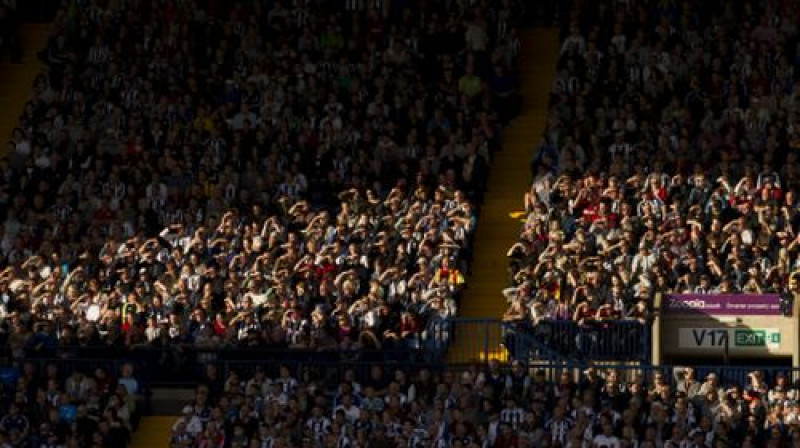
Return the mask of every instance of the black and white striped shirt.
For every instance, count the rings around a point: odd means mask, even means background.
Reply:
[[[497,26],[497,40],[499,41],[507,37],[509,30],[510,27],[508,21],[503,18],[498,21]]]
[[[172,440],[172,441],[175,445],[180,446],[187,443],[192,441],[192,435],[187,432],[183,432],[183,433],[173,435]]]
[[[346,435],[342,435],[337,442],[336,447],[339,448],[351,448],[353,447],[353,443],[351,439]]]
[[[511,49],[512,57],[517,57],[520,53],[522,44],[520,38],[516,37],[512,39],[511,44]]]
[[[574,421],[571,418],[566,417],[558,419],[554,418],[546,422],[545,428],[551,435],[551,440],[554,442],[559,442],[562,444],[566,444],[569,433],[575,425]]]
[[[275,445],[275,440],[273,437],[269,436],[264,438],[262,438],[258,443],[257,441],[257,446],[260,448],[273,448]]]
[[[300,185],[295,182],[285,182],[280,184],[278,188],[279,193],[286,196],[291,199],[294,199],[298,197],[301,191]]]
[[[568,95],[573,96],[577,94],[580,90],[580,82],[578,78],[573,76],[566,78],[560,78],[555,81],[560,90]]]
[[[330,419],[326,417],[323,416],[319,417],[314,417],[310,418],[307,422],[307,426],[311,431],[315,437],[320,440],[326,435],[331,433],[332,428],[332,424]]]
[[[519,426],[524,419],[525,412],[522,408],[517,407],[512,409],[503,409],[500,413],[500,420],[511,425],[515,429]]]
[[[363,11],[364,9],[364,0],[344,0],[345,4],[345,10],[348,11]]]
[[[68,218],[72,212],[72,208],[67,205],[60,206],[55,205],[51,208],[51,212],[55,214],[60,222],[65,222]]]
[[[303,28],[308,24],[309,18],[309,12],[305,9],[297,9],[293,12],[294,16],[296,25],[299,28]]]

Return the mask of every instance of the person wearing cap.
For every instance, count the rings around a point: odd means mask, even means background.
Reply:
[[[713,395],[715,402],[720,402],[723,400],[725,392],[719,383],[719,379],[717,373],[711,372],[706,375],[706,379],[700,387],[698,394],[698,396],[706,398]]]
[[[172,427],[173,433],[180,433],[184,431],[189,434],[192,438],[196,438],[203,430],[203,423],[195,411],[194,407],[190,405],[187,405],[183,407],[181,415],[173,425]]]
[[[676,379],[677,383],[677,391],[686,394],[687,398],[693,399],[700,393],[701,383],[697,380],[695,370],[693,367],[685,367]],[[676,368],[676,373],[679,372]]]

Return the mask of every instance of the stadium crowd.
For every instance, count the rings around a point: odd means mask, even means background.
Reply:
[[[471,236],[492,153],[499,148],[501,128],[520,106],[514,76],[521,2],[332,1],[300,0],[288,2],[136,1],[63,2],[54,20],[49,48],[40,55],[46,64],[8,145],[9,158],[0,161],[0,354],[12,368],[3,372],[2,446],[123,446],[130,430],[131,397],[136,395],[111,367],[100,372],[78,370],[80,395],[70,395],[70,379],[48,377],[41,384],[23,375],[32,357],[82,357],[96,347],[121,357],[138,347],[204,349],[265,347],[317,349],[416,348],[422,344],[428,319],[456,315],[470,255]]]
[[[799,8],[790,2],[707,2],[638,1],[632,2],[602,2],[574,9],[565,28],[557,75],[552,89],[548,124],[532,160],[534,179],[524,198],[526,216],[518,242],[509,249],[512,283],[504,293],[510,304],[506,320],[532,322],[549,319],[584,322],[622,319],[647,320],[654,294],[785,293],[800,263],[797,190],[800,174],[796,150],[800,145],[800,125],[795,104]]]
[[[208,378],[197,388],[195,401],[186,405],[173,427],[171,447],[398,447],[527,448],[531,447],[598,448],[696,448],[797,446],[800,442],[800,407],[797,386],[781,373],[767,379],[762,371],[750,372],[747,384],[728,384],[714,372],[698,379],[693,368],[676,368],[672,373],[657,369],[647,374],[589,367],[586,371],[543,371],[514,361],[508,370],[496,360],[461,372],[436,372],[423,368],[415,371],[394,370],[375,365],[362,378],[352,369],[332,385],[312,371],[294,372],[284,365],[273,376],[259,368],[249,376],[232,371],[225,378],[211,365]]]
[[[0,446],[18,448],[71,448],[90,447],[94,448],[123,447],[127,445],[132,431],[136,429],[145,407],[145,386],[139,380],[132,364],[122,364],[118,371],[108,366],[95,365],[90,368],[77,368],[69,373],[60,370],[56,363],[42,364],[26,361],[19,370],[13,371],[4,365],[0,377],[0,393],[2,397],[0,423]]]
[[[492,151],[499,148],[501,128],[519,106],[513,74],[519,45],[516,26],[519,3],[345,2],[300,0],[287,2],[215,2],[166,2],[160,8],[149,2],[67,2],[55,19],[45,74],[39,77],[9,147],[11,158],[0,162],[0,210],[4,211],[0,241],[0,336],[17,360],[28,351],[69,346],[191,345],[204,348],[254,346],[331,348],[419,346],[429,318],[455,315],[468,264],[471,237]]]

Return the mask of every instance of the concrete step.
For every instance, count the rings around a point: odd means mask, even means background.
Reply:
[[[151,399],[151,413],[158,415],[180,415],[182,408],[187,404],[193,402],[195,397],[193,389],[171,388],[153,388]]]
[[[49,35],[50,25],[44,24],[23,24],[20,28],[20,37],[23,48],[22,62],[17,64],[6,62],[0,63],[0,142],[4,143],[11,135],[12,131],[17,125],[19,116],[22,112],[27,101],[32,91],[33,82],[38,75],[43,72],[44,66],[38,58],[38,53],[46,47]],[[0,144],[0,157],[6,157],[7,145]]]
[[[523,52],[520,56],[520,66],[522,83],[521,90],[524,96],[524,112],[503,133],[503,149],[496,154],[493,160],[485,200],[476,234],[474,260],[468,286],[461,302],[460,314],[465,317],[494,318],[502,316],[508,306],[500,291],[508,285],[508,265],[507,250],[517,240],[521,227],[520,220],[509,217],[509,213],[520,210],[523,206],[523,194],[529,187],[531,177],[530,161],[540,141],[542,131],[546,123],[548,101],[559,50],[558,31],[553,29],[535,29],[524,33]],[[484,338],[485,334],[478,335],[470,334],[468,329],[460,330],[449,356],[450,362],[466,362],[472,359],[486,358],[485,349],[490,350],[489,357],[504,359],[505,353],[500,347],[500,326],[491,329],[487,347],[478,347],[476,338]]]
[[[169,442],[171,435],[171,429],[177,419],[177,413],[176,416],[152,416],[143,418],[138,429],[133,435],[129,448],[152,448],[169,446]]]

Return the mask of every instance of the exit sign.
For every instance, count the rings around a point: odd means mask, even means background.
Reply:
[[[742,329],[737,329],[735,332],[734,342],[735,346],[750,347],[763,347],[775,345],[780,345],[780,333],[764,330]]]
[[[765,347],[775,349],[779,348],[781,344],[781,335],[779,330],[775,329],[722,328],[680,328],[678,332],[678,342],[680,348],[695,349],[713,349],[727,346],[731,349],[741,349]]]

